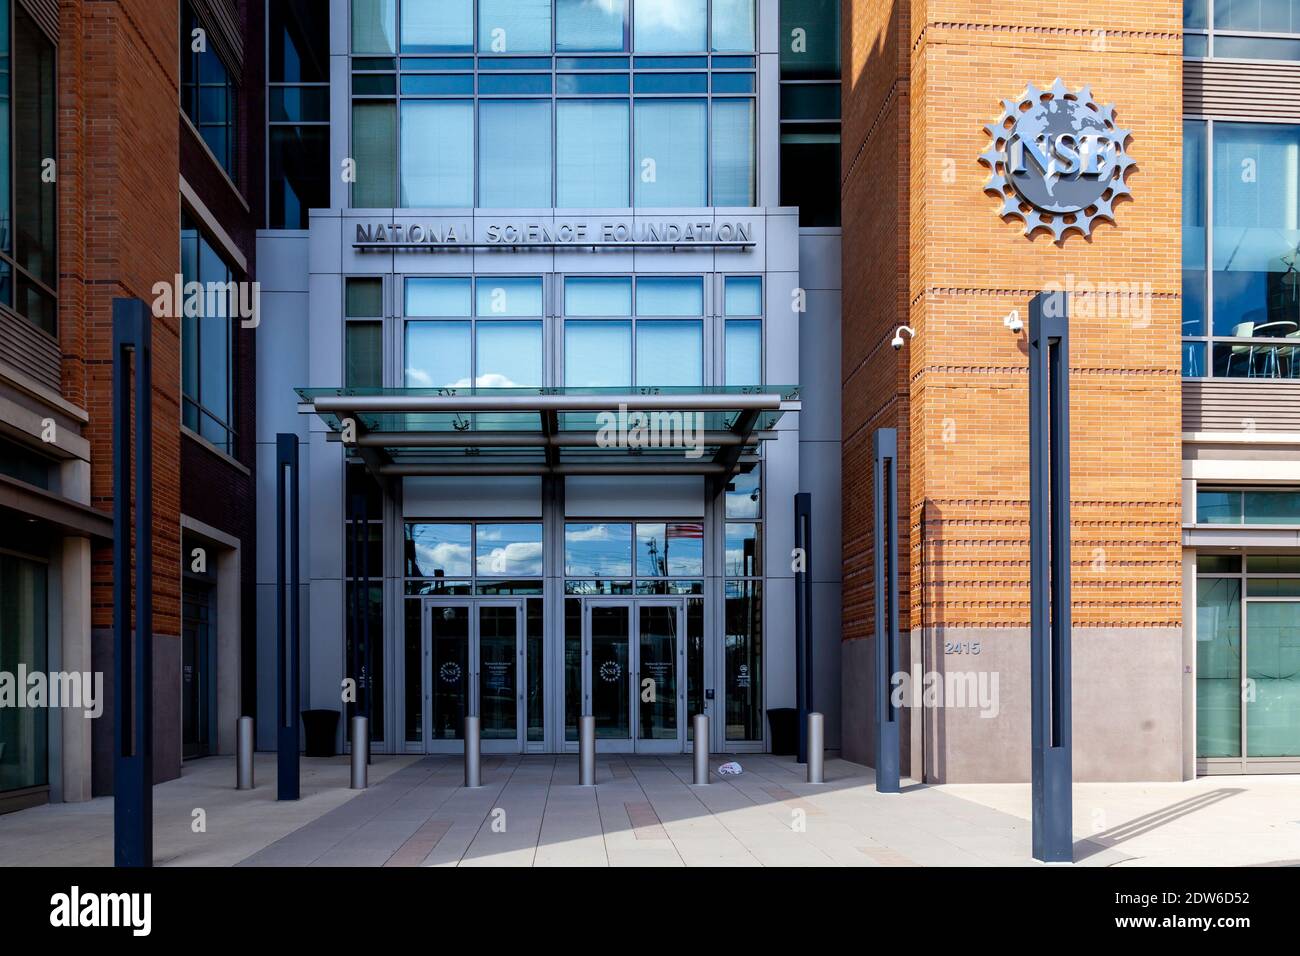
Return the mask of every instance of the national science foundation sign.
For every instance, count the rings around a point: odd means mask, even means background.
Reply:
[[[1000,215],[1022,219],[1027,237],[1040,230],[1049,230],[1058,244],[1072,231],[1089,237],[1097,220],[1114,222],[1113,205],[1118,196],[1131,194],[1124,180],[1134,163],[1126,148],[1131,131],[1117,127],[1114,106],[1095,103],[1089,86],[1072,93],[1058,77],[1050,89],[1041,90],[1031,84],[1017,100],[1004,100],[1002,117],[985,128],[992,142],[979,161],[993,172],[984,189],[1002,200]]]
[[[623,247],[669,249],[717,249],[747,251],[755,246],[753,222],[747,221],[556,220],[538,221],[492,220],[477,219],[401,222],[359,222],[355,224],[354,249],[361,251],[450,251],[466,249],[533,249]]]

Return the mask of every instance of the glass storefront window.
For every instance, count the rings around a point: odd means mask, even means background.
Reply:
[[[414,523],[408,522],[405,527],[404,558],[406,577],[438,578],[469,577],[471,572],[471,524]]]
[[[635,49],[641,53],[701,52],[707,49],[706,34],[707,0],[654,0],[650,2],[634,3]]]
[[[543,548],[542,541],[542,526],[538,524],[505,523],[501,524],[479,524],[475,526],[475,560],[478,576],[538,577],[542,575]]]
[[[1246,653],[1248,685],[1246,691],[1247,757],[1300,757],[1300,615],[1300,601],[1252,602],[1247,603]]]
[[[637,99],[635,109],[636,181],[635,205],[647,207],[698,207],[707,204],[706,136],[707,122],[706,101],[691,99]]]
[[[48,671],[47,570],[45,564],[0,553],[0,672],[16,675],[21,665],[28,673]],[[48,708],[0,707],[0,742],[4,743],[0,758],[0,792],[42,786],[48,783]]]
[[[404,699],[405,719],[405,740],[409,743],[420,743],[423,739],[423,684],[422,605],[420,599],[408,599],[403,600],[404,612],[404,667],[405,689]]]
[[[726,488],[725,499],[725,515],[727,519],[755,520],[761,517],[761,484],[760,469],[756,467],[747,474],[737,474],[731,479]]]
[[[474,106],[471,100],[407,100],[401,104],[401,177],[400,204],[405,207],[455,207],[468,208],[474,206]]]
[[[1197,756],[1202,757],[1240,757],[1241,638],[1241,581],[1235,578],[1203,578],[1198,581],[1197,600],[1197,670],[1196,674]]]
[[[637,576],[660,577],[697,576],[703,574],[703,524],[696,522],[677,522],[673,523],[637,523],[636,528],[636,572]]]
[[[762,667],[762,584],[758,581],[727,581],[725,589],[724,637],[725,645],[725,736],[727,740],[763,740]]]
[[[762,576],[762,557],[758,524],[730,522],[726,525],[725,544],[725,573],[729,576]]]
[[[571,524],[565,526],[565,575],[573,577],[630,577],[632,573],[632,524],[615,523]]]

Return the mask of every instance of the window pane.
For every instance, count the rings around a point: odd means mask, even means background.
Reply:
[[[636,104],[636,205],[652,207],[697,207],[706,205],[706,125],[705,100],[638,100]]]
[[[405,383],[407,387],[441,388],[446,387],[466,387],[470,385],[471,363],[471,323],[456,321],[420,322],[406,322]]]
[[[1182,347],[1182,376],[1196,378],[1208,375],[1206,357],[1206,344],[1199,342],[1183,342]]]
[[[1214,40],[1215,57],[1223,58],[1290,60],[1300,60],[1300,40],[1264,37],[1247,37],[1218,34]]]
[[[329,157],[329,128],[322,126],[301,126],[297,127],[271,126],[269,130],[270,176],[269,227],[273,229],[305,229],[309,227],[309,209],[330,207],[328,169]]]
[[[1291,0],[1218,0],[1214,7],[1215,28],[1222,30],[1235,30],[1277,33],[1300,32],[1300,5]],[[1204,0],[1199,5],[1204,6]]]
[[[382,324],[378,322],[351,322],[346,324],[345,359],[345,388],[377,388],[382,386]]]
[[[492,208],[551,207],[551,105],[549,100],[485,100],[480,102],[480,207]]]
[[[737,523],[733,522],[726,524],[725,564],[725,573],[730,576],[760,576],[762,572],[762,558],[757,524]]]
[[[405,529],[405,573],[407,577],[468,577],[471,572],[471,553],[470,548],[471,526],[466,524],[407,523]]]
[[[751,99],[722,99],[713,101],[712,148],[713,176],[713,206],[753,206],[756,193],[755,132],[755,101]]]
[[[565,575],[570,576],[601,577],[631,577],[632,528],[630,524],[571,524],[565,526]]]
[[[1208,37],[1200,34],[1186,33],[1183,37],[1183,55],[1186,57],[1204,57],[1208,56]]]
[[[1206,303],[1206,216],[1205,199],[1208,176],[1206,149],[1206,123],[1202,121],[1185,121],[1183,125],[1182,244],[1182,335],[1206,335],[1205,313]]]
[[[1197,492],[1197,522],[1204,524],[1242,524],[1242,494],[1237,491],[1207,491]]]
[[[626,321],[568,320],[565,324],[565,387],[627,387],[631,385],[631,323]]]
[[[59,285],[56,253],[57,213],[55,184],[46,180],[45,160],[57,155],[55,139],[56,111],[55,52],[53,46],[20,6],[14,12],[13,60],[17,68],[12,72],[14,113],[14,223],[3,223],[3,231],[15,230],[15,257],[20,265],[51,289]],[[18,310],[51,333],[55,333],[54,302],[43,294],[30,295],[16,303]],[[217,153],[219,159],[227,159],[222,153]],[[9,189],[6,181],[0,188]]]
[[[313,0],[271,0],[268,6],[268,77],[271,82],[329,82],[329,22],[328,7]]]
[[[483,576],[541,577],[543,568],[542,526],[538,524],[481,524],[476,527],[476,550],[475,557],[477,573]]]
[[[493,277],[480,275],[476,282],[476,314],[481,317],[539,316],[543,315],[543,300],[542,281],[540,277]]]
[[[792,83],[782,85],[780,89],[780,115],[782,119],[811,120],[839,120],[841,113],[841,88],[839,83]]]
[[[762,278],[757,276],[727,276],[724,281],[725,315],[730,316],[757,316],[762,314]]]
[[[630,155],[627,102],[619,100],[578,101],[558,101],[557,108],[557,157],[558,175],[557,206],[574,208],[624,207],[629,205],[629,181]]]
[[[761,499],[760,468],[756,467],[748,474],[736,474],[726,486],[725,516],[729,519],[756,519],[760,517]]]
[[[359,54],[382,54],[395,52],[396,0],[352,0],[352,52]]]
[[[628,316],[632,314],[632,282],[630,278],[620,277],[570,277],[565,280],[565,314],[571,316]]]
[[[1241,581],[1233,579],[1202,579],[1197,581],[1196,702],[1197,757],[1240,756],[1241,654]]]
[[[726,322],[725,361],[725,384],[729,386],[747,386],[763,384],[762,365],[762,323],[757,320],[731,320]]]
[[[556,0],[556,47],[558,52],[620,52],[627,49],[627,0]]]
[[[712,50],[720,52],[740,52],[753,51],[755,47],[755,25],[754,0],[712,0]]]
[[[479,93],[483,95],[512,95],[549,94],[551,90],[552,78],[550,74],[536,74],[532,73],[514,74],[505,73],[501,74],[484,73],[479,76]],[[549,148],[549,119],[546,131]]]
[[[350,318],[355,317],[364,318],[384,316],[383,301],[383,288],[382,279],[375,277],[358,278],[345,279],[345,316]]]
[[[473,49],[473,0],[402,0],[401,49],[403,53],[468,52]]]
[[[304,86],[302,87],[273,87],[268,90],[268,101],[269,119],[273,122],[329,122],[329,91],[327,87],[317,86]]]
[[[403,95],[472,95],[474,91],[474,78],[472,74],[403,74],[401,78],[401,91]]]
[[[1209,0],[1183,0],[1183,25],[1185,29],[1205,29],[1208,24],[1208,17],[1207,12]]]
[[[551,0],[479,0],[479,50],[483,52],[506,53],[549,52],[551,48]]]
[[[472,100],[429,101],[403,101],[401,112],[401,205],[405,207],[473,207],[473,193],[474,119]]]
[[[356,179],[352,186],[352,206],[359,208],[391,208],[395,201],[396,171],[396,106],[390,102],[354,102],[352,129],[353,156],[356,161]]]
[[[48,572],[45,565],[0,553],[0,666],[21,695],[27,693],[16,677],[20,670],[43,674],[48,670]],[[0,792],[44,785],[48,782],[49,709],[45,707],[14,707],[8,703],[0,709],[0,739],[6,743],[4,761],[0,766]]]
[[[703,349],[703,324],[699,321],[645,321],[637,323],[636,358],[636,383],[641,386],[677,386],[698,387],[702,385]]]
[[[477,344],[477,364],[475,386],[494,388],[539,387],[543,384],[543,352],[542,323],[538,321],[480,321],[476,326]]]
[[[1248,491],[1243,495],[1246,524],[1282,524],[1291,525],[1300,524],[1300,492],[1290,491]]]
[[[783,0],[780,4],[780,61],[782,78],[827,78],[839,80],[840,75],[840,0]]]
[[[1300,617],[1300,604],[1293,601],[1281,603],[1249,602],[1246,607],[1246,677],[1253,692],[1245,696],[1247,757],[1300,757],[1300,736],[1297,732],[1297,716],[1300,712],[1300,642],[1296,636],[1297,621]]]
[[[636,575],[641,576],[659,577],[670,576],[697,576],[703,574],[703,525],[695,522],[636,524]]]
[[[698,316],[703,314],[703,277],[640,277],[636,284],[636,307],[638,316]]]
[[[634,5],[635,33],[635,49],[639,52],[697,52],[706,50],[706,18],[707,0],[644,0]]]
[[[471,280],[467,278],[420,277],[405,279],[405,315],[418,317],[471,316]]]
[[[840,132],[837,124],[813,124],[783,127],[781,135],[780,187],[781,205],[799,207],[801,226],[836,226],[840,224]]]
[[[1248,555],[1246,571],[1251,574],[1300,574],[1300,555],[1294,554],[1277,554],[1273,555]]]
[[[762,619],[761,583],[756,581],[727,581],[725,592],[724,633],[725,651],[725,700],[726,740],[762,740],[764,735],[761,679],[762,675]]]

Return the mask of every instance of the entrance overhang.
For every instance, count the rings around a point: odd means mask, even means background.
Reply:
[[[595,388],[486,388],[298,389],[301,412],[317,415],[330,429],[329,439],[347,445],[377,477],[472,475],[623,475],[646,474],[699,475],[722,481],[753,468],[762,442],[778,437],[776,426],[783,414],[800,410],[797,386],[742,387],[609,389]]]

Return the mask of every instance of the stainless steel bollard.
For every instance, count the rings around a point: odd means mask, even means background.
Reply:
[[[813,712],[808,714],[807,735],[807,782],[811,784],[819,784],[824,783],[824,719],[821,713]]]
[[[696,714],[693,719],[693,784],[699,786],[709,784],[709,717],[704,714]]]
[[[351,722],[352,731],[351,738],[351,789],[366,789],[368,785],[368,762],[370,745],[369,734],[369,723],[367,718],[363,716],[354,716]]]
[[[243,716],[237,719],[237,790],[250,790],[255,789],[254,775],[255,729],[254,718],[247,716]]]
[[[580,744],[579,763],[579,786],[595,786],[595,718],[591,715],[580,716],[579,731]]]
[[[464,721],[464,784],[466,788],[477,788],[481,786],[481,741],[480,718],[476,716],[465,716]]]

